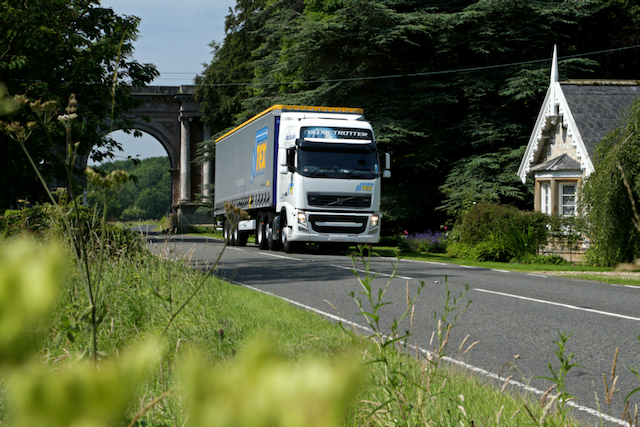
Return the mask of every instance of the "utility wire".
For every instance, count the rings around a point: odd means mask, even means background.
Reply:
[[[407,77],[418,77],[457,73],[478,71],[532,64],[550,61],[550,58],[544,59],[513,63],[451,70],[447,70],[417,73],[366,77],[343,78],[335,79],[324,79],[301,81],[268,82],[260,83],[253,82],[247,83],[196,84],[196,86],[217,87],[263,86],[274,85],[304,84],[319,83],[331,83],[361,81],[365,81],[400,78]],[[559,60],[569,59],[626,50],[640,48],[640,44],[626,47],[591,52],[560,57]],[[197,73],[160,73],[163,74],[199,74]]]

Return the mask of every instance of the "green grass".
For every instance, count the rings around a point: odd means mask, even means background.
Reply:
[[[495,269],[501,269],[517,271],[590,271],[595,272],[612,271],[612,268],[587,266],[582,264],[562,265],[530,264],[503,263],[499,262],[484,262],[467,259],[456,258],[450,257],[445,254],[421,253],[399,253],[395,247],[374,247],[373,251],[381,256],[385,256],[394,257],[398,255],[402,258],[406,259],[435,262],[450,263],[454,264],[472,266]]]
[[[257,336],[266,337],[278,347],[288,364],[296,366],[308,360],[320,359],[331,364],[343,354],[356,353],[362,361],[376,360],[377,347],[366,337],[344,329],[314,313],[299,309],[279,299],[210,277],[169,329],[161,364],[140,386],[140,393],[135,396],[131,407],[140,408],[176,385],[175,366],[196,348],[212,363],[217,365],[229,363]],[[98,346],[109,357],[114,357],[129,346],[161,331],[178,308],[201,283],[203,275],[186,262],[170,262],[150,255],[111,260],[104,276],[99,302],[102,321],[99,327]],[[476,425],[496,425],[495,420],[503,405],[500,426],[536,425],[524,408],[525,403],[532,408],[536,417],[542,416],[538,403],[528,403],[531,396],[520,396],[500,391],[500,384],[486,384],[484,380],[466,372],[441,365],[436,369],[432,363],[423,358],[410,357],[400,351],[396,357],[407,379],[398,389],[406,400],[421,405],[421,417],[432,425],[468,423],[473,419]],[[88,330],[81,326],[72,341],[65,337],[58,346],[53,345],[66,317],[75,319],[86,307],[85,297],[77,277],[65,283],[61,300],[43,337],[43,347],[48,360],[83,354],[89,338]],[[388,425],[390,416],[400,415],[381,411],[369,417],[375,403],[388,401],[387,374],[380,364],[365,364],[363,383],[357,393],[357,397],[348,408],[344,425],[371,426]],[[154,425],[182,425],[187,418],[180,393],[175,393],[145,414],[144,422]]]

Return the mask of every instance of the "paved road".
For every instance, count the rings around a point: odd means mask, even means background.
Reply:
[[[471,288],[460,301],[463,308],[470,298],[472,303],[451,332],[449,355],[484,376],[505,378],[509,376],[539,393],[550,385],[536,376],[549,376],[548,363],[558,366],[554,341],[558,340],[558,331],[572,335],[566,347],[584,367],[571,370],[567,379],[567,390],[578,398],[576,416],[593,423],[598,421],[595,417],[600,412],[612,415],[603,419],[613,426],[622,414],[624,397],[640,383],[627,368],[634,366],[640,368],[640,342],[636,338],[640,333],[640,288],[611,285],[596,282],[435,263],[400,261],[387,297],[394,303],[384,309],[386,324],[406,307],[407,283],[413,295],[421,280],[428,283],[419,298],[411,329],[414,334],[412,339],[420,349],[427,349],[435,327],[434,312],[442,313],[445,306],[447,285],[452,297],[460,295],[467,285]],[[219,276],[236,283],[278,296],[311,310],[360,325],[366,325],[364,317],[356,315],[357,308],[349,293],[360,289],[352,270],[352,261],[348,255],[322,254],[311,250],[290,255],[280,252],[260,251],[255,245],[242,248],[228,247],[219,266]],[[189,253],[193,262],[201,266],[212,263],[222,248],[222,243],[216,240],[190,236],[175,236],[169,244],[184,253]],[[604,403],[603,372],[609,377],[616,347],[620,348],[617,367],[619,392],[610,407]],[[373,286],[384,286],[393,272],[392,259],[371,258],[371,271],[380,273]],[[467,344],[480,341],[469,353],[461,358],[457,349],[468,334]],[[162,236],[152,236],[149,242],[157,248],[167,244]],[[640,402],[639,393],[634,396],[633,403]],[[600,403],[600,411],[596,399],[596,392]]]

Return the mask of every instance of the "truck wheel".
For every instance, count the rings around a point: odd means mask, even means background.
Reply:
[[[231,225],[227,219],[225,217],[223,225],[223,237],[225,241],[229,244],[231,244]]]
[[[256,228],[256,242],[259,249],[264,250],[268,248],[268,242],[266,234],[266,227],[268,219],[268,215],[262,212],[258,214]]]
[[[237,224],[233,227],[231,234],[231,245],[233,246],[237,246],[239,245],[240,235]]]
[[[281,245],[278,234],[275,229],[276,225],[276,218],[272,213],[268,213],[267,231],[266,234],[268,237],[268,246],[270,250],[275,251],[279,250]]]
[[[284,252],[289,254],[295,252],[299,250],[301,246],[300,243],[295,242],[291,242],[288,238],[286,233],[284,229],[283,229],[281,233],[282,237],[282,244],[283,250]]]

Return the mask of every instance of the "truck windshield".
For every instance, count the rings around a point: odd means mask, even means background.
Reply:
[[[331,143],[332,147],[317,147],[309,148],[301,147],[298,151],[298,173],[302,176],[332,178],[370,178],[376,178],[379,174],[379,169],[377,156],[375,150],[364,148],[341,148],[334,146],[336,145]]]

